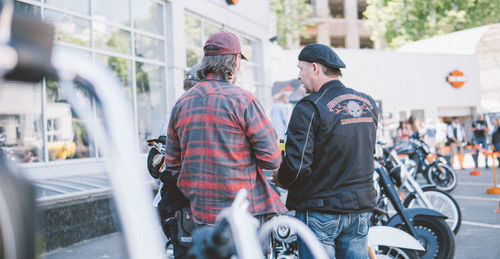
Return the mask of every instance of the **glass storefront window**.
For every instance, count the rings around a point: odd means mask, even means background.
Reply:
[[[165,83],[165,74],[164,67],[140,62],[136,62],[136,78],[137,110],[137,121],[139,133],[139,142],[142,152],[147,152],[149,149],[146,142],[147,139],[158,137],[160,127],[164,117],[164,96],[163,91]]]
[[[16,14],[19,14],[24,16],[28,16],[32,17],[41,18],[40,7],[32,5],[17,1],[15,1],[14,4],[14,10]]]
[[[255,94],[256,90],[255,82],[254,77],[254,66],[248,62],[247,62],[243,60],[241,63],[241,68],[238,75],[238,79],[237,80],[236,85],[238,85],[242,88],[251,92]]]
[[[238,81],[240,86],[245,89],[255,94],[257,89],[256,90],[256,85],[258,81],[257,72],[258,74],[258,67],[257,69],[258,60],[255,60],[256,56],[255,52],[257,47],[258,42],[244,37],[239,36],[242,47],[242,51],[246,57],[247,57],[248,61],[243,60]]]
[[[95,44],[97,48],[110,51],[127,54],[131,54],[131,33],[125,30],[112,26],[107,25],[103,23],[94,22],[94,30]]]
[[[45,9],[45,21],[54,24],[56,29],[56,33],[55,40],[83,46],[90,46],[91,41],[90,30],[90,20],[55,11],[49,9]]]
[[[131,21],[130,14],[130,6],[127,1],[119,0],[94,0],[92,3],[93,15],[98,19],[107,21],[113,23],[126,26],[130,26]]]
[[[62,9],[70,11],[77,12],[81,14],[89,15],[90,13],[90,0],[45,0],[44,2],[48,5],[49,5]]]
[[[152,33],[162,35],[164,30],[163,23],[163,4],[158,3],[151,0],[134,0],[133,3],[134,27],[139,30]]]
[[[186,12],[185,17],[185,30],[186,52],[186,63],[187,67],[191,67],[200,62],[203,56],[203,52],[202,49],[204,41],[212,34],[222,30],[219,26],[198,18]],[[245,89],[255,94],[257,90],[258,74],[258,70],[257,65],[259,61],[254,59],[257,57],[256,51],[258,50],[259,42],[242,36],[235,32],[233,32],[240,40],[242,51],[248,59],[248,61],[243,60],[240,69],[236,84]]]
[[[254,52],[256,41],[253,41],[246,38],[242,38],[241,40],[242,44],[242,51],[247,59],[249,59],[247,60],[254,63],[257,61],[255,60],[254,59]]]
[[[200,50],[188,48],[186,50],[186,61],[187,67],[192,67],[201,60],[201,59],[203,55],[202,51]]]
[[[203,56],[203,50],[202,52],[203,45],[207,38],[212,34],[221,30],[221,27],[205,21],[199,19],[189,14],[185,14],[185,30],[186,52],[186,61],[187,67],[191,67],[200,62]]]
[[[46,92],[47,96],[46,113],[47,140],[48,158],[49,161],[58,160],[64,160],[89,157],[95,157],[95,150],[93,141],[89,136],[83,122],[74,113],[71,107],[64,99],[61,95],[58,81],[50,80],[46,80]],[[78,96],[82,104],[88,107],[93,107],[93,102],[85,91],[80,91]],[[88,126],[93,127],[96,125],[89,125]]]
[[[204,25],[204,31],[203,44],[210,35],[215,33],[221,31],[221,27],[214,25],[210,23],[205,22]]]
[[[96,54],[96,59],[104,65],[109,67],[115,74],[119,79],[121,83],[124,87],[124,91],[131,100],[133,98],[132,85],[133,85],[132,78],[132,61],[122,58],[112,56],[108,56],[99,54]]]
[[[41,100],[41,88],[40,84],[34,84],[6,82],[0,83],[0,149],[6,154],[8,158],[16,161],[30,163],[43,161],[43,141],[41,109],[42,105]]]
[[[202,42],[201,27],[201,23],[200,19],[197,18],[190,15],[185,15],[185,37],[186,43],[187,45],[191,45],[193,47],[197,47],[201,48],[203,43]]]
[[[150,37],[135,33],[135,55],[139,57],[146,58],[154,60],[164,60],[164,41],[160,40]]]
[[[55,47],[80,54],[103,64],[113,71],[124,87],[125,92],[133,104],[141,147],[144,152],[148,151],[144,141],[148,137],[156,137],[166,109],[164,102],[166,85],[165,20],[166,3],[158,0],[15,0],[15,13],[38,18],[55,25]],[[4,103],[0,103],[0,146],[15,150],[18,159],[29,161],[46,161],[63,160],[86,157],[97,157],[99,152],[95,150],[100,145],[89,138],[81,120],[74,113],[71,107],[60,94],[59,81],[47,80],[38,85],[38,102],[25,101],[39,107],[32,110],[38,112],[11,112],[3,111]],[[208,23],[201,27],[201,21],[196,18],[194,23],[199,25],[193,27],[198,33],[195,40],[197,49],[192,51],[193,65],[202,56],[201,47],[203,37],[216,31],[221,27]],[[93,100],[81,91],[81,99],[95,111],[96,121],[100,120],[100,112]],[[41,114],[42,100],[45,108],[45,114]],[[46,96],[40,96],[44,87]],[[42,156],[48,153],[47,157]]]

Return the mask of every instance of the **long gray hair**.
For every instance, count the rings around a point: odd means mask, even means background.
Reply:
[[[204,56],[198,69],[197,74],[200,80],[206,79],[207,75],[210,73],[218,74],[223,76],[225,80],[235,79],[236,74],[235,67],[235,55],[217,55],[215,56]]]

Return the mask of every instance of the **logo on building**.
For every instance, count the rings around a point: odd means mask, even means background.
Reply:
[[[466,76],[465,78],[464,73],[458,70],[456,70],[452,72],[447,76],[447,82],[449,82],[453,87],[458,88],[462,87],[466,81]]]

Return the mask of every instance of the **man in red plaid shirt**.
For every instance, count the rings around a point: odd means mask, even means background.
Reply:
[[[170,174],[178,177],[177,186],[189,200],[194,220],[197,224],[213,225],[219,212],[230,205],[239,190],[245,188],[249,191],[250,213],[255,216],[273,214],[280,214],[286,212],[284,205],[267,181],[261,169],[275,169],[279,167],[281,159],[276,135],[260,104],[252,94],[234,85],[240,66],[241,59],[246,59],[241,50],[239,40],[234,34],[227,32],[218,32],[209,37],[204,46],[204,56],[198,71],[198,76],[201,81],[188,91],[183,94],[172,109],[166,140],[165,170],[162,174],[166,177]]]

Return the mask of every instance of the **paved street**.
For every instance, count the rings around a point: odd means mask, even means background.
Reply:
[[[455,198],[461,207],[463,220],[461,229],[456,238],[456,249],[455,258],[459,259],[480,258],[500,258],[500,214],[493,213],[499,205],[500,199],[500,195],[490,195],[486,194],[486,188],[493,186],[492,175],[492,169],[481,169],[481,176],[469,176],[470,169],[457,171],[459,179],[458,187],[451,193]],[[118,233],[113,234],[80,243],[67,248],[58,249],[45,255],[46,259],[81,258],[124,258],[125,254],[122,245],[122,236]],[[500,185],[500,180],[496,180]]]
[[[456,249],[455,258],[459,259],[478,258],[500,258],[500,215],[493,212],[498,208],[500,200],[500,195],[487,195],[486,189],[493,186],[492,169],[481,169],[481,176],[469,176],[470,169],[462,170],[457,171],[459,178],[458,186],[451,194],[457,201],[461,207],[462,215],[462,226],[456,238]],[[500,181],[497,176],[497,183],[500,188]],[[496,173],[500,173],[498,169]]]

